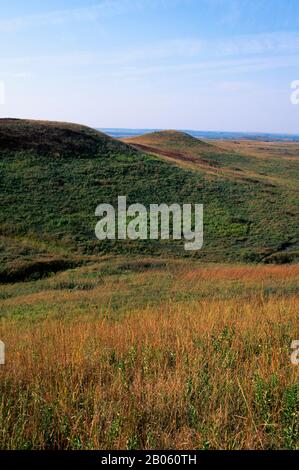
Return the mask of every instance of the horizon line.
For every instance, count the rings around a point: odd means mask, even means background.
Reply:
[[[140,130],[145,131],[164,131],[168,130],[179,131],[185,131],[185,132],[189,131],[193,132],[212,133],[235,134],[258,135],[281,135],[299,137],[299,133],[284,132],[282,131],[278,132],[266,131],[236,131],[232,130],[228,131],[222,130],[205,130],[201,129],[183,128],[166,128],[136,127],[94,127],[95,129],[102,130],[126,130],[128,131],[132,130],[136,131]]]

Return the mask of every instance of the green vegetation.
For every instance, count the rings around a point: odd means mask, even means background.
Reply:
[[[0,366],[0,449],[299,449],[299,415],[298,369],[290,361],[290,346],[298,331],[299,265],[294,263],[298,257],[298,158],[294,147],[288,152],[252,149],[240,144],[237,151],[222,143],[209,144],[177,132],[155,133],[128,144],[110,138],[89,128],[72,124],[0,119],[0,189],[2,201],[0,216],[0,338],[7,345],[5,366]],[[198,252],[185,252],[180,241],[98,241],[93,233],[96,224],[95,209],[100,202],[116,204],[118,195],[126,195],[128,203],[204,203],[204,248]]]
[[[17,280],[15,258],[21,263],[20,270],[34,276],[34,264],[37,263],[36,272],[42,275],[62,268],[66,256],[73,264],[84,261],[72,258],[109,253],[190,256],[209,261],[291,262],[298,259],[298,192],[287,186],[249,177],[245,172],[241,178],[218,168],[216,173],[210,172],[211,164],[194,169],[182,168],[154,155],[147,154],[83,126],[68,124],[14,120],[1,120],[0,125],[0,189],[2,201],[0,216],[0,274],[2,281]],[[126,195],[128,204],[139,202],[147,206],[151,203],[204,203],[204,248],[200,251],[187,254],[180,242],[162,241],[110,241],[100,242],[95,238],[94,230],[97,220],[94,214],[97,205],[104,202],[116,204],[118,195]],[[184,134],[167,132],[158,137],[164,146],[180,152],[185,148],[188,154],[192,151],[197,159],[198,147],[225,166],[229,158],[243,160],[242,156],[219,149],[210,144],[204,143]],[[282,174],[287,171],[288,165],[282,157],[280,168]],[[292,159],[292,165],[298,169],[299,159]],[[49,260],[40,267],[41,258]],[[15,257],[16,244],[20,246]]]

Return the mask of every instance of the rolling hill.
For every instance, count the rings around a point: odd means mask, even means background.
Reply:
[[[176,131],[159,131],[136,137],[123,139],[123,141],[133,146],[134,148],[160,156],[182,167],[187,167],[194,170],[201,170],[219,177],[243,180],[250,180],[288,187],[299,190],[298,168],[299,144],[295,143],[283,143],[240,141],[203,141],[185,133]]]
[[[0,229],[0,280],[5,282],[65,269],[69,266],[87,263],[96,256],[107,254],[190,256],[206,261],[290,262],[297,259],[299,251],[298,220],[298,184],[299,158],[288,159],[283,156],[263,159],[235,151],[220,144],[200,141],[186,134],[173,131],[155,133],[125,142],[118,141],[88,127],[65,123],[8,119],[1,119],[0,124],[0,190],[1,194]],[[128,204],[138,202],[147,206],[151,203],[204,203],[204,246],[201,251],[188,253],[183,250],[183,243],[171,241],[98,241],[93,232],[97,221],[94,213],[98,204],[105,202],[116,205],[118,195],[126,195]]]

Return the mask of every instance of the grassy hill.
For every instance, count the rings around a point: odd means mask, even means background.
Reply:
[[[126,142],[138,149],[158,155],[182,167],[187,167],[194,170],[201,170],[220,177],[242,180],[249,180],[282,186],[299,190],[299,143],[277,143],[242,141],[216,141],[206,142],[182,132],[172,131],[159,131],[132,138],[122,139]]]
[[[147,143],[122,143],[86,127],[69,124],[0,119],[0,339],[6,344],[5,365],[0,367],[0,448],[5,449],[130,449],[299,449],[299,393],[297,368],[290,361],[290,346],[299,328],[299,264],[280,266],[272,264],[246,265],[242,261],[291,262],[298,256],[298,154],[296,147],[259,145],[262,149],[245,143],[201,142],[179,133],[165,133],[146,136]],[[96,205],[103,202],[116,203],[117,195],[127,195],[128,203],[204,202],[204,249],[188,254],[178,242],[99,242],[94,235]]]
[[[100,132],[81,125],[61,122],[43,121],[37,121],[14,119],[0,119],[0,135],[1,151],[12,152],[20,152],[22,151],[33,152],[39,155],[54,157],[81,157],[94,155],[100,152],[104,153],[128,150],[128,146]]]
[[[136,139],[133,146],[113,139],[87,127],[64,123],[3,119],[0,123],[0,188],[2,204],[0,214],[0,275],[2,281],[19,280],[19,270],[33,276],[63,269],[70,263],[74,265],[87,263],[91,257],[111,253],[138,255],[192,256],[207,261],[240,261],[289,262],[298,258],[298,191],[295,186],[298,173],[299,158],[288,159],[283,155],[275,160],[276,172],[272,158],[262,160],[264,171],[260,171],[261,159],[198,140],[186,134],[175,132],[156,133]],[[118,195],[126,195],[128,204],[139,202],[147,206],[151,203],[204,203],[204,247],[201,251],[188,253],[183,250],[183,243],[170,241],[98,241],[93,233],[97,220],[94,213],[98,204],[106,202],[116,205]]]

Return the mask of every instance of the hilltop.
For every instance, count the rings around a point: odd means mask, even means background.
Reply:
[[[221,149],[217,149],[216,145],[211,144],[199,139],[193,137],[185,132],[170,130],[158,131],[131,138],[122,139],[123,141],[133,146],[134,148],[161,156],[180,164],[188,164],[218,166],[217,162],[213,161],[213,159],[209,159],[210,154],[216,149],[221,152]]]
[[[135,148],[161,157],[181,167],[199,171],[206,174],[224,178],[228,178],[234,181],[239,180],[262,182],[268,185],[279,185],[299,189],[298,179],[296,175],[298,171],[298,159],[299,145],[295,143],[277,143],[261,142],[257,143],[245,141],[203,141],[184,132],[170,130],[154,132],[131,138],[121,139]]]
[[[213,147],[213,145],[202,140],[196,138],[185,132],[173,130],[166,130],[162,131],[158,131],[154,132],[135,137],[129,138],[123,140],[135,144],[140,144],[158,146],[170,150],[172,147],[177,150],[181,149],[187,152],[191,150],[208,149]]]
[[[21,276],[36,276],[89,262],[91,257],[106,254],[172,256],[192,256],[205,261],[238,261],[289,262],[298,258],[298,192],[274,172],[273,160],[262,160],[263,171],[260,171],[261,159],[240,154],[177,132],[155,133],[138,139],[142,144],[123,143],[85,126],[64,123],[0,119],[0,187],[2,203],[0,214],[0,280],[5,281],[18,280]],[[128,204],[138,202],[148,206],[152,203],[204,203],[204,248],[200,251],[186,254],[182,243],[170,241],[129,241],[108,240],[100,243],[95,237],[94,230],[96,224],[95,209],[102,202],[116,205],[118,195],[126,195]],[[295,181],[298,168],[298,159],[280,158],[279,171],[289,183]],[[200,160],[199,164],[183,167],[171,158],[166,161],[163,153],[170,152]],[[154,143],[155,153],[139,146]],[[231,169],[237,158],[240,171]],[[213,160],[219,164],[212,165]]]
[[[0,120],[0,136],[1,152],[7,151],[7,152],[30,151],[40,155],[45,155],[57,157],[93,155],[99,152],[106,153],[110,151],[128,151],[128,146],[110,137],[103,133],[82,125],[64,122],[42,121],[37,121],[5,118]]]

